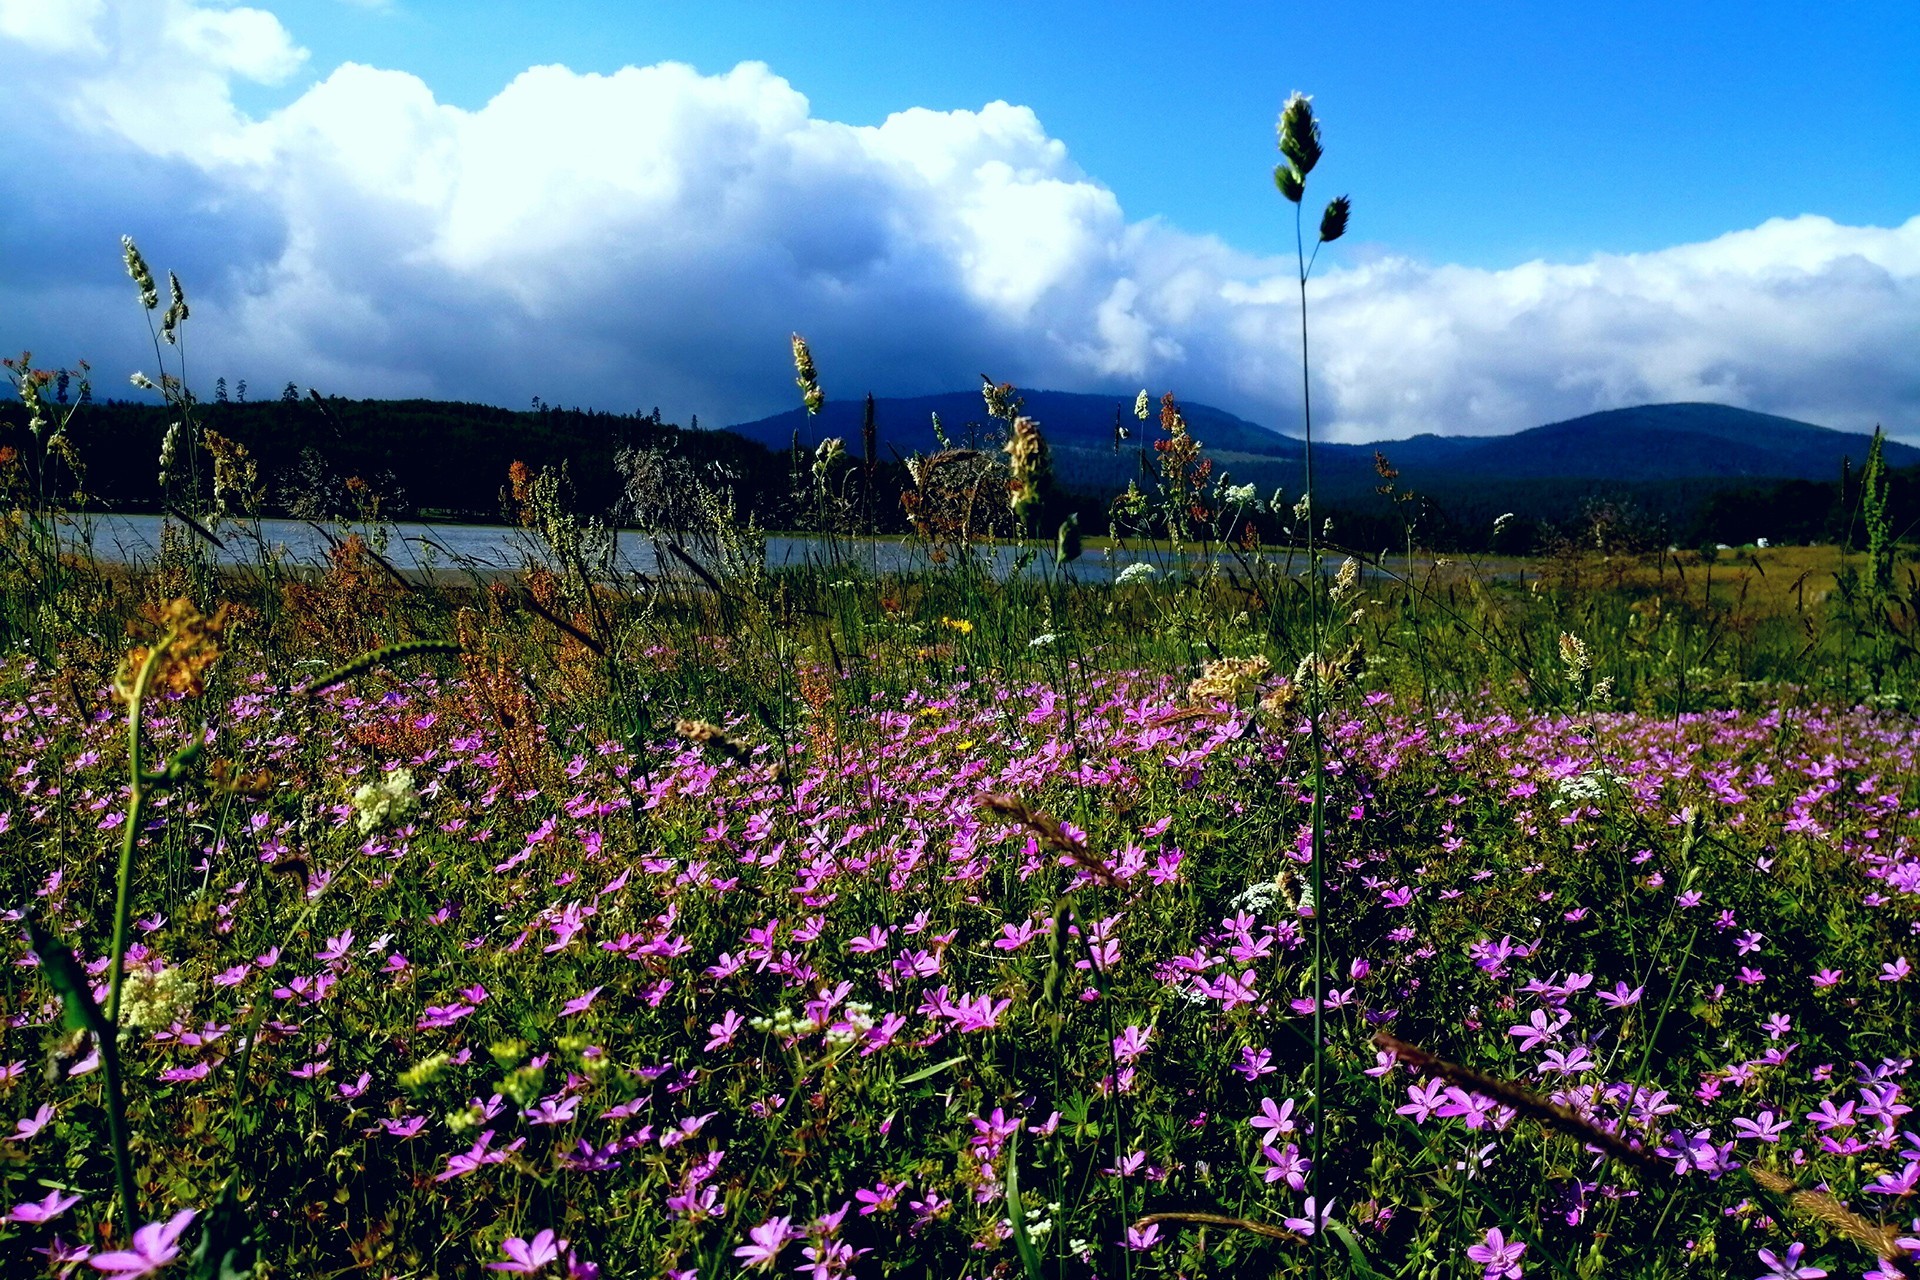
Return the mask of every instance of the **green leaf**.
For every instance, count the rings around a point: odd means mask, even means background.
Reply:
[[[208,1214],[201,1240],[192,1258],[194,1280],[247,1280],[252,1274],[256,1258],[256,1250],[249,1224],[239,1203],[236,1190],[237,1175],[229,1177]]]
[[[1025,1207],[1020,1198],[1017,1154],[1018,1130],[1009,1139],[1006,1151],[1006,1174],[1005,1195],[1014,1241],[1028,1280],[1044,1280],[1040,1256],[1028,1232]]]
[[[932,1066],[923,1069],[901,1079],[898,1083],[902,1085],[910,1085],[930,1078],[949,1068],[966,1061],[966,1054],[955,1056]]]
[[[1370,1265],[1356,1238],[1346,1224],[1329,1219],[1326,1224],[1328,1231],[1339,1239],[1347,1251],[1353,1266],[1352,1274],[1362,1280],[1390,1280],[1385,1275]]]
[[[31,948],[39,958],[41,971],[62,1001],[67,1027],[91,1032],[103,1047],[113,1041],[105,1016],[94,999],[84,970],[67,947],[33,920],[28,920]]]
[[[1056,538],[1056,563],[1065,564],[1078,559],[1082,553],[1083,547],[1078,525],[1078,512],[1070,514],[1059,526]]]

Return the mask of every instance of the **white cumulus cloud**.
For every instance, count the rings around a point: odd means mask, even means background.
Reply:
[[[139,365],[145,334],[117,268],[115,237],[132,231],[157,265],[178,267],[196,303],[189,334],[198,369],[274,388],[287,379],[348,395],[417,394],[521,404],[529,398],[733,421],[790,406],[785,335],[796,328],[811,338],[829,394],[911,394],[969,386],[982,370],[1027,386],[1116,390],[1150,383],[1284,427],[1297,416],[1297,305],[1292,265],[1126,212],[1027,108],[996,101],[974,111],[905,110],[870,128],[817,119],[803,93],[760,62],[709,75],[675,62],[590,75],[555,66],[528,68],[477,111],[446,105],[416,76],[350,63],[332,69],[278,110],[253,118],[234,104],[236,82],[286,83],[308,60],[294,36],[266,9],[183,0],[0,0],[0,123],[32,143],[0,177],[0,316],[19,328],[0,344],[91,357],[104,374]],[[1323,268],[1312,284],[1317,413],[1335,438],[1506,431],[1621,404],[1712,399],[1840,426],[1920,432],[1920,216],[1897,228],[1849,227],[1804,215],[1657,252],[1487,271],[1387,256]]]

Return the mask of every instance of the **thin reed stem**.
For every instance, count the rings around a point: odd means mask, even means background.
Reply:
[[[149,650],[138,672],[128,702],[129,783],[130,792],[117,870],[115,908],[111,938],[107,1000],[104,1014],[109,1035],[99,1048],[108,1094],[108,1123],[124,1230],[130,1234],[138,1222],[138,1207],[131,1160],[118,1041],[119,1019],[125,972],[125,961],[132,906],[132,883],[136,849],[150,783],[143,764],[142,735],[142,709],[152,678],[174,637],[170,631]]]
[[[1308,1172],[1309,1192],[1317,1205],[1324,1203],[1322,1179],[1325,1118],[1324,1091],[1325,1044],[1324,1007],[1326,981],[1324,841],[1324,810],[1326,791],[1326,763],[1322,721],[1323,703],[1319,665],[1322,658],[1322,577],[1317,545],[1314,493],[1306,281],[1311,267],[1304,254],[1301,202],[1296,201],[1296,255],[1299,277],[1304,445],[1304,467],[1308,587],[1309,649],[1313,674],[1308,683],[1307,704],[1313,768],[1313,792],[1310,813],[1310,882],[1313,901],[1313,972],[1312,1157]],[[1324,1256],[1316,1235],[1312,1247],[1314,1275],[1320,1274]]]

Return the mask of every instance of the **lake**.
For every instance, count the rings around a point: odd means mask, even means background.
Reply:
[[[216,562],[236,566],[257,563],[263,545],[289,564],[323,566],[333,539],[356,531],[372,545],[376,534],[384,535],[384,557],[399,570],[424,574],[471,571],[489,575],[548,561],[542,541],[530,531],[502,526],[410,523],[318,526],[297,520],[267,519],[259,521],[223,520],[205,525],[219,540]],[[933,567],[927,549],[918,542],[774,534],[765,538],[766,562],[771,567],[854,565],[873,573],[901,573]],[[62,523],[62,541],[76,552],[89,548],[95,557],[113,563],[139,564],[157,556],[164,517],[108,514]],[[686,575],[685,567],[666,548],[664,540],[629,529],[618,536],[621,568],[636,574]],[[1164,570],[1177,559],[1167,550],[1090,551],[1066,568],[1077,579],[1098,579],[1142,561]],[[1012,574],[1022,549],[1000,545],[974,548],[977,555],[990,556],[996,576]],[[1055,556],[1049,546],[1036,549],[1029,573],[1051,569]],[[712,559],[694,539],[684,545],[702,563]]]

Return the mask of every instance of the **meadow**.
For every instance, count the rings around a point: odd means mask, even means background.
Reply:
[[[386,557],[377,502],[329,524],[326,563],[303,569],[261,539],[245,565],[219,558],[259,479],[233,444],[197,427],[184,379],[160,380],[182,423],[161,461],[170,511],[158,555],[131,565],[72,555],[56,531],[79,483],[59,413],[41,404],[31,454],[6,459],[11,508],[0,528],[0,876],[8,925],[0,990],[0,1273],[14,1275],[722,1277],[1511,1277],[1913,1275],[1920,1261],[1920,1138],[1910,1116],[1920,938],[1914,578],[1885,519],[1885,479],[1868,467],[1852,545],[1628,554],[1565,541],[1553,557],[1474,563],[1428,553],[1410,517],[1403,553],[1362,555],[1304,499],[1260,498],[1215,475],[1170,395],[1159,406],[1153,478],[1114,501],[1109,532],[1161,546],[1169,566],[1064,575],[1053,565],[1104,560],[1070,520],[1034,543],[1048,478],[1044,435],[1004,385],[985,388],[1004,446],[913,460],[910,514],[925,566],[877,575],[839,552],[865,519],[859,462],[825,446],[794,477],[794,505],[825,548],[816,563],[769,569],[759,528],[719,480],[649,464],[675,503],[651,573],[623,567],[609,526],[571,506],[564,471],[517,466],[502,481],[525,559],[517,572],[404,574]],[[1288,524],[1282,546],[1245,536],[1252,508]],[[10,363],[29,408],[50,376]],[[810,355],[794,340],[803,396],[820,395]],[[161,335],[186,317],[177,282]]]
[[[647,591],[530,569],[468,590],[388,575],[362,529],[346,529],[324,574],[215,570],[177,540],[172,564],[58,566],[78,617],[24,618],[1,675],[7,899],[5,1269],[12,1274],[219,1272],[257,1253],[256,1274],[801,1274],[1456,1275],[1757,1274],[1759,1251],[1851,1275],[1907,1248],[1920,1151],[1907,1118],[1919,882],[1909,664],[1887,616],[1836,592],[1837,549],[1757,552],[1750,583],[1829,558],[1811,593],[1746,591],[1688,554],[1628,567],[1585,554],[1529,568],[1426,565],[1425,580],[1331,568],[1320,658],[1308,647],[1312,583],[1267,549],[1181,577],[997,579],[966,563],[876,580],[847,565],[770,572],[740,552]],[[103,1058],[121,1075],[134,1239],[123,1227]],[[110,971],[119,858],[131,849],[124,974]],[[73,954],[68,981],[24,929]],[[1445,1061],[1415,1067],[1381,1033]]]

